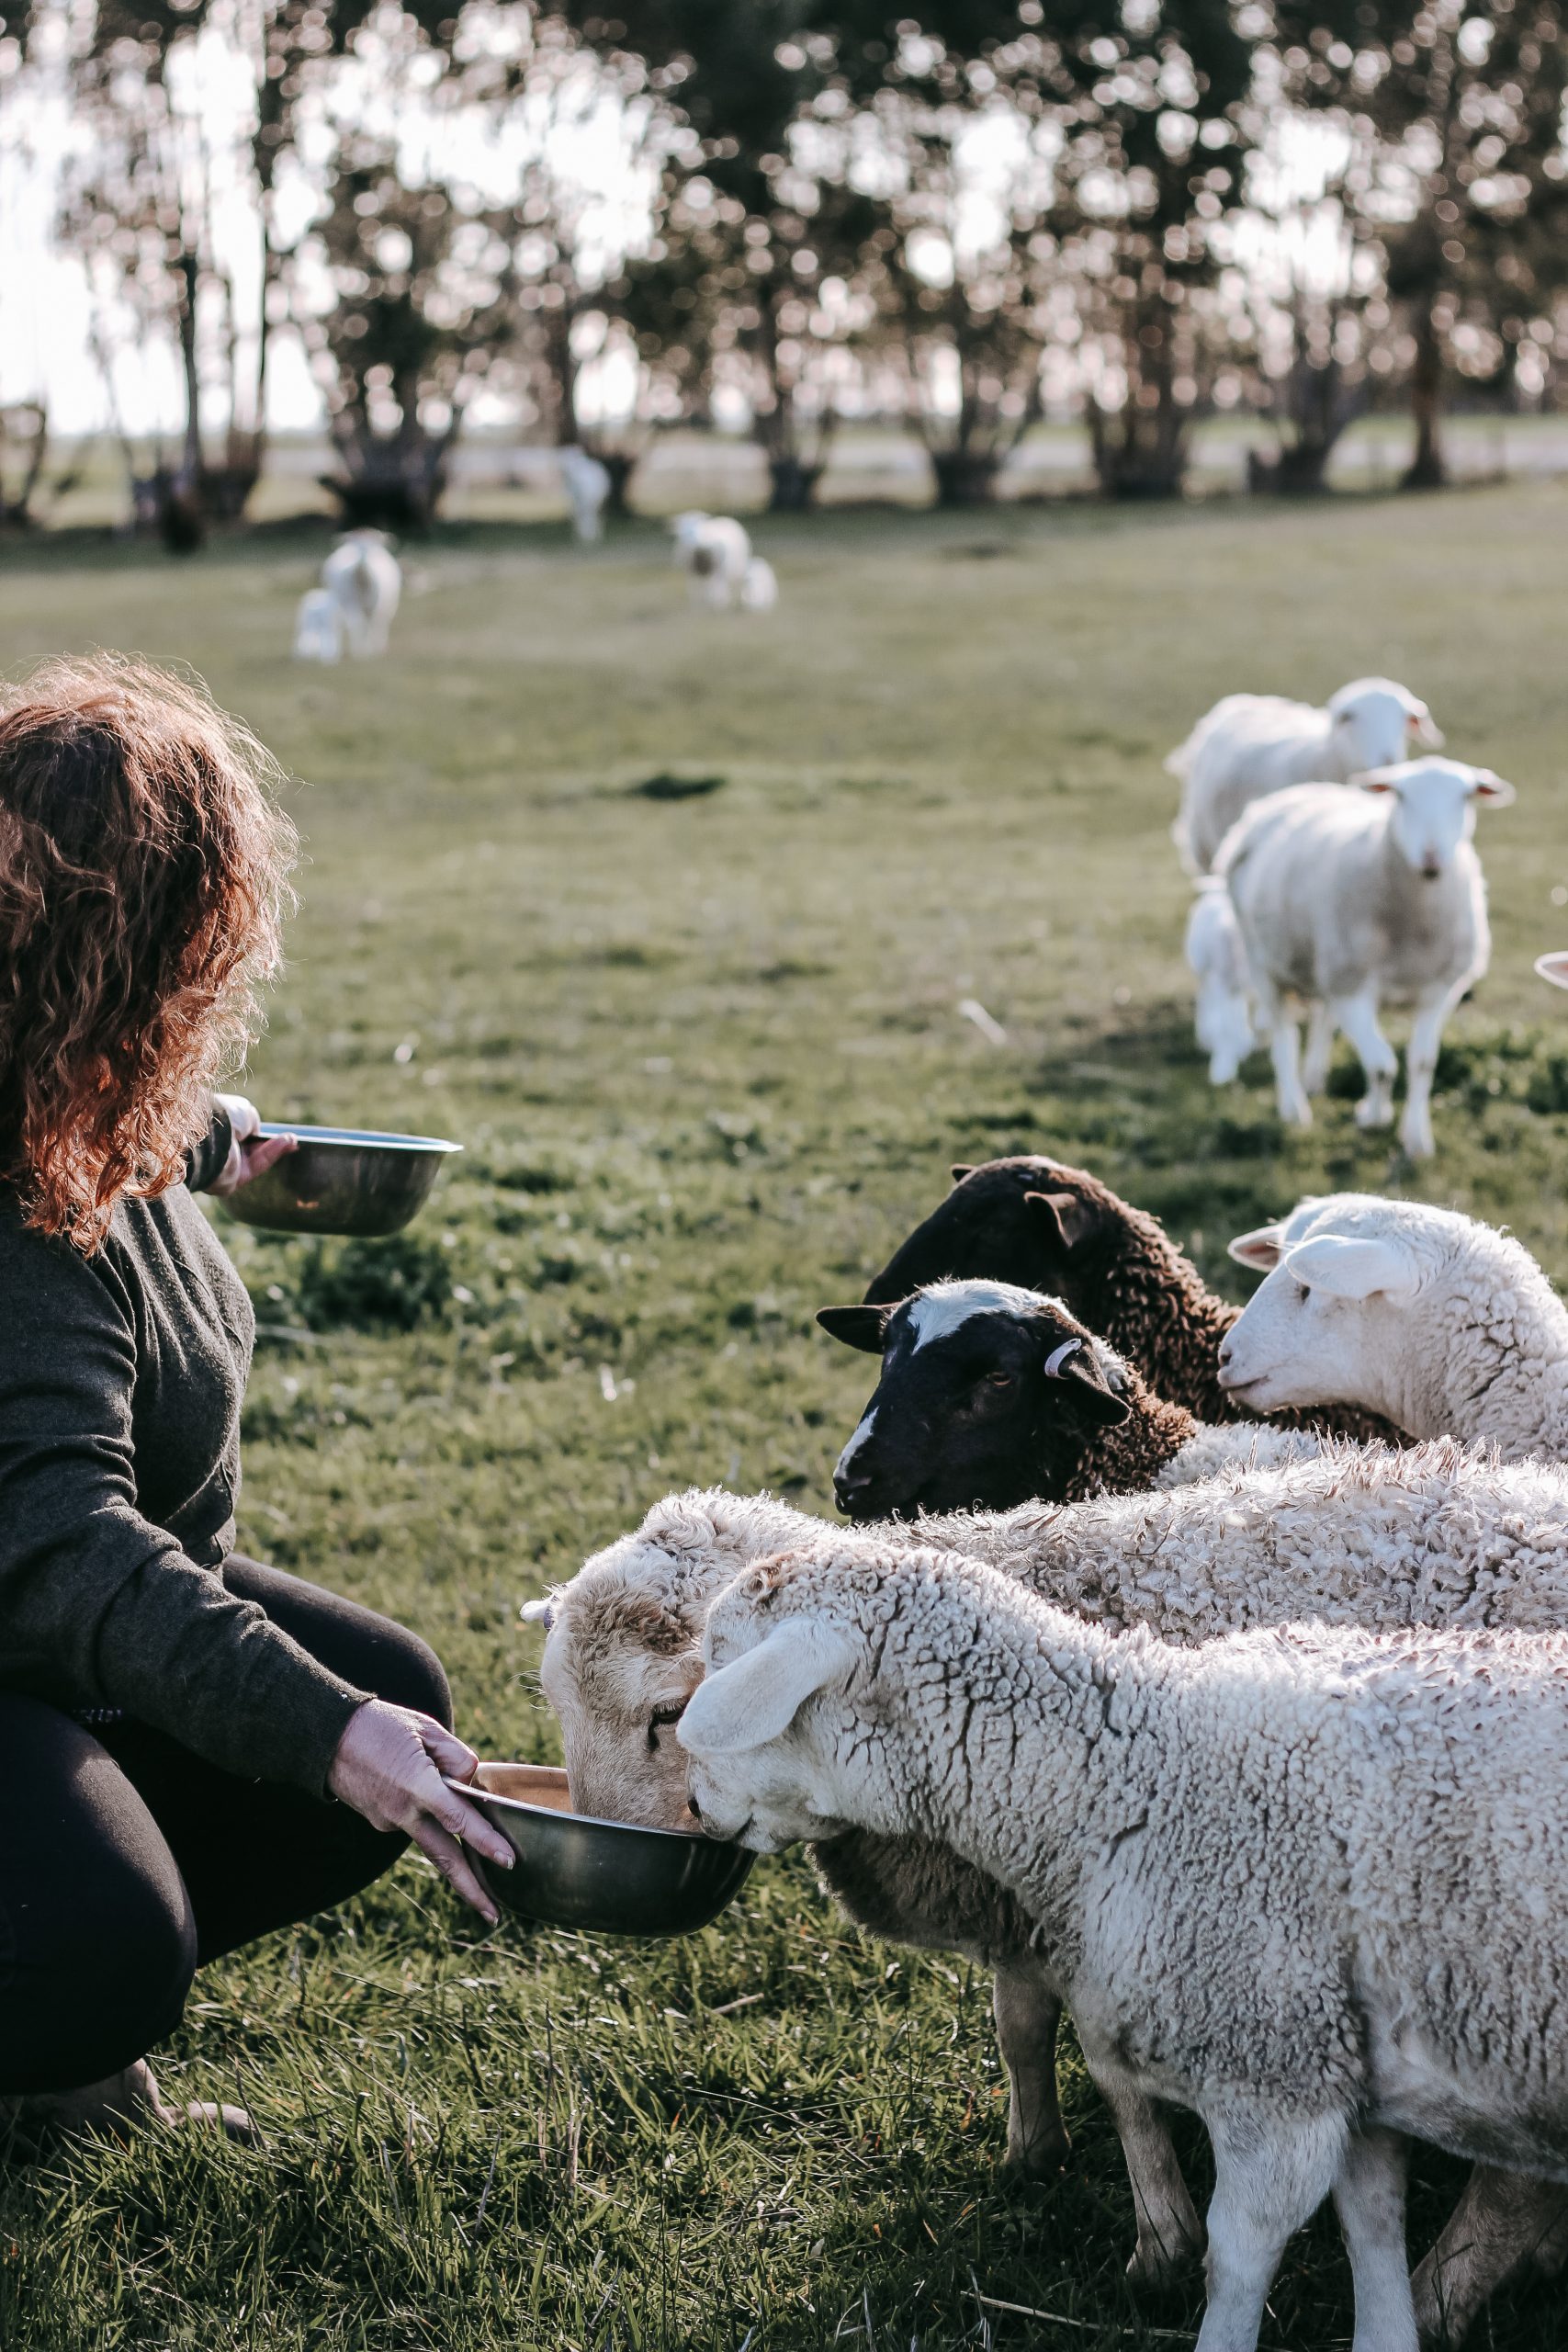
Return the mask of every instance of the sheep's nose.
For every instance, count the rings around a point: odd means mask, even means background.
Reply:
[[[1218,1353],[1218,1364],[1221,1369],[1227,1367],[1233,1356],[1233,1342],[1231,1337],[1227,1335],[1221,1344]]]
[[[694,1795],[688,1798],[688,1811],[694,1818],[700,1823],[703,1817],[699,1804]]]
[[[836,1472],[833,1482],[836,1499],[842,1508],[848,1509],[854,1498],[866,1491],[873,1483],[871,1475],[866,1471]]]
[[[1441,871],[1441,860],[1436,852],[1428,851],[1424,854],[1420,869],[1423,878],[1433,879],[1439,877]]]

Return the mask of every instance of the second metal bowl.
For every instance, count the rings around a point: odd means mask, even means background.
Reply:
[[[271,1230],[374,1237],[389,1235],[406,1226],[430,1193],[445,1159],[463,1147],[436,1137],[266,1122],[258,1128],[262,1138],[293,1133],[299,1147],[221,1203],[242,1223]]]
[[[708,1923],[734,1898],[756,1858],[745,1849],[703,1837],[577,1815],[571,1810],[566,1772],[552,1768],[494,1763],[480,1765],[477,1783],[448,1783],[478,1804],[513,1846],[518,1859],[512,1871],[491,1871],[487,1879],[499,1903],[525,1918],[569,1928],[645,1936],[686,1934]]]

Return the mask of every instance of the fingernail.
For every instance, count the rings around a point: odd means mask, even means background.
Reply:
[[[492,1928],[499,1925],[499,1913],[494,1911],[487,1911],[482,1914],[489,1927]]]

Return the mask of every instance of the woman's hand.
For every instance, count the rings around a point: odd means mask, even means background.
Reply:
[[[382,1831],[401,1830],[431,1860],[458,1894],[494,1926],[499,1914],[464,1854],[464,1844],[501,1868],[511,1868],[515,1858],[512,1848],[479,1810],[446,1786],[443,1775],[471,1780],[479,1763],[474,1752],[431,1716],[374,1698],[359,1706],[343,1733],[328,1777],[328,1791]]]
[[[243,1096],[220,1093],[213,1098],[229,1114],[232,1136],[230,1152],[222,1172],[208,1188],[216,1196],[231,1195],[297,1148],[297,1138],[291,1135],[263,1138],[259,1136],[260,1117],[255,1106]]]

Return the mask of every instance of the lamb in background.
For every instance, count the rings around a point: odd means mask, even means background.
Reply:
[[[833,1338],[883,1358],[878,1385],[836,1466],[833,1487],[840,1510],[859,1522],[968,1509],[1004,1510],[1031,1498],[1055,1501],[1199,1482],[1230,1464],[1255,1466],[1312,1456],[1328,1442],[1313,1433],[1247,1421],[1210,1427],[1153,1395],[1137,1374],[1055,1300],[1006,1283],[969,1281],[930,1284],[896,1307],[840,1306],[821,1309],[816,1319]]]
[[[579,543],[595,543],[604,537],[604,512],[613,486],[609,469],[581,447],[569,445],[556,452],[556,461],[571,506],[574,533]]]
[[[1233,1082],[1256,1041],[1251,1002],[1252,990],[1241,936],[1224,882],[1206,876],[1199,884],[1189,916],[1185,938],[1185,959],[1197,982],[1195,1022],[1197,1043],[1209,1057],[1209,1079],[1216,1087]]]
[[[763,558],[753,556],[748,563],[740,583],[739,601],[743,608],[754,611],[766,611],[775,608],[778,599],[778,584],[773,567]]]
[[[1345,783],[1359,774],[1404,761],[1411,747],[1440,751],[1444,741],[1426,705],[1397,682],[1371,676],[1343,685],[1323,708],[1273,695],[1232,695],[1213,707],[1165,762],[1167,771],[1183,780],[1182,807],[1171,832],[1189,871],[1197,876],[1209,872],[1227,831],[1254,801],[1296,784]]]
[[[840,1533],[766,1495],[740,1498],[718,1488],[671,1496],[524,1616],[547,1628],[540,1683],[558,1719],[575,1804],[588,1812],[672,1828],[684,1822],[684,1767],[671,1733],[702,1678],[701,1634],[714,1596],[746,1566],[786,1548],[896,1541],[981,1559],[1075,1615],[1185,1643],[1303,1617],[1375,1628],[1422,1623],[1556,1630],[1568,1624],[1568,1548],[1555,1535],[1568,1515],[1568,1475],[1530,1464],[1504,1465],[1442,1442],[1401,1453],[1337,1447],[1320,1459],[1246,1474],[1235,1467],[1202,1486],[1052,1507],[926,1518],[904,1539],[881,1530]],[[1034,1950],[1034,1922],[990,1880],[926,1842],[858,1835],[827,1840],[813,1854],[825,1885],[864,1928],[899,1941],[959,1951],[995,1971],[998,2037],[1010,2078],[1009,2161],[1048,2175],[1066,2153],[1053,2067],[1062,1990]],[[1568,2250],[1568,2200],[1481,2167],[1416,2278],[1425,2330],[1455,2343],[1496,2285],[1532,2260],[1550,2271]],[[1164,2279],[1201,2240],[1164,2124],[1147,2100],[1128,2095],[1113,2106],[1139,2216],[1130,2275],[1146,2284]]]
[[[1237,1238],[1231,1255],[1268,1276],[1227,1335],[1220,1352],[1220,1377],[1241,1409],[1305,1405],[1329,1389],[1366,1405],[1416,1438],[1450,1432],[1468,1442],[1490,1443],[1512,1459],[1568,1460],[1568,1311],[1534,1258],[1517,1239],[1458,1212],[1372,1195],[1344,1193],[1305,1200],[1284,1220]]]
[[[1156,1218],[1128,1204],[1088,1171],[1037,1155],[1022,1155],[952,1170],[954,1190],[902,1245],[867,1287],[867,1304],[894,1305],[919,1288],[945,1278],[989,1278],[1053,1296],[1136,1369],[1156,1395],[1208,1423],[1249,1418],[1219,1382],[1220,1344],[1242,1310],[1210,1289]],[[1389,1439],[1389,1425],[1357,1408],[1344,1406],[1293,1418],[1294,1422],[1359,1439]]]
[[[1417,2327],[1404,2246],[1404,2134],[1557,2184],[1568,2184],[1568,2044],[1558,2018],[1568,1954],[1568,1637],[1288,1627],[1179,1650],[1142,1632],[1119,1636],[1052,1608],[985,1566],[929,1551],[869,1553],[830,1544],[744,1571],[712,1605],[703,1643],[704,1678],[677,1727],[703,1826],[761,1852],[850,1828],[934,1838],[1018,1896],[1071,2006],[1089,2073],[1106,2093],[1182,2104],[1206,2124],[1217,2173],[1208,2220],[1208,2304],[1197,2352],[1251,2352],[1287,2241],[1332,2194],[1353,2266],[1356,2352],[1416,2352]]]
[[[1490,945],[1483,878],[1472,842],[1477,805],[1506,806],[1515,789],[1489,771],[1432,758],[1376,771],[1357,790],[1307,784],[1272,796],[1247,811],[1226,837],[1215,861],[1235,910],[1262,1023],[1271,1036],[1280,1117],[1289,1125],[1311,1125],[1310,1092],[1326,1078],[1327,1024],[1318,1030],[1320,1052],[1305,1073],[1300,1067],[1296,1004],[1320,1005],[1358,1052],[1368,1081],[1355,1114],[1358,1125],[1372,1129],[1391,1123],[1397,1059],[1378,1024],[1379,1005],[1387,999],[1414,1002],[1414,1017],[1406,1057],[1407,1097],[1399,1136],[1411,1158],[1433,1153],[1430,1093],[1442,1032],[1452,1008],[1488,967]]]
[[[344,631],[342,609],[336,597],[328,590],[319,586],[305,592],[297,609],[292,651],[294,660],[333,665],[341,660],[344,648]]]
[[[371,529],[356,529],[341,537],[322,564],[321,586],[336,602],[348,650],[358,658],[384,654],[388,648],[390,627],[400,603],[402,581],[401,568],[386,535]]]
[[[700,510],[689,510],[674,516],[669,526],[674,540],[674,560],[686,571],[690,601],[716,609],[727,609],[739,598],[751,558],[750,539],[743,526],[732,518],[711,515]]]

